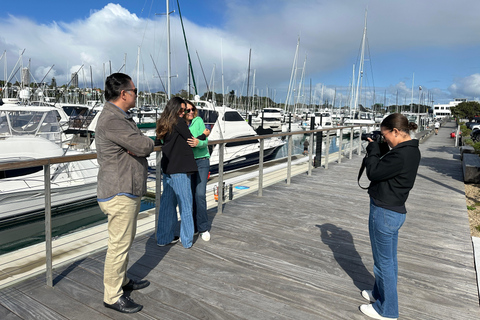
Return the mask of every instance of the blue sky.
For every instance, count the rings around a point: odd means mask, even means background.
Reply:
[[[277,102],[285,102],[298,38],[300,42],[294,96],[301,101],[318,103],[326,100],[345,105],[349,96],[353,64],[357,65],[364,24],[364,15],[367,8],[367,45],[363,87],[363,104],[370,106],[373,102],[373,88],[375,88],[375,102],[393,104],[398,99],[399,103],[411,103],[413,86],[413,102],[432,100],[436,103],[447,103],[455,98],[480,99],[480,62],[477,57],[480,47],[480,1],[469,0],[403,1],[368,0],[346,0],[342,1],[312,0],[295,1],[291,0],[181,0],[180,4],[198,89],[201,94],[206,91],[207,84],[217,92],[234,90],[239,94],[247,95],[246,80],[249,53],[252,49],[250,85],[250,96],[255,83],[255,94],[269,96]],[[16,64],[26,66],[30,62],[33,78],[39,82],[44,76],[48,83],[54,76],[59,84],[68,83],[71,73],[80,69],[80,86],[90,86],[91,75],[95,86],[102,88],[104,76],[109,70],[126,72],[132,76],[141,90],[157,91],[163,89],[157,75],[166,76],[166,42],[165,1],[39,1],[26,0],[20,6],[14,1],[3,2],[0,14],[0,55],[6,52],[0,61],[0,79],[8,78]],[[172,93],[187,88],[187,78],[185,49],[176,0],[170,2],[171,20]],[[137,72],[137,54],[140,47],[140,71]],[[25,52],[19,63],[19,54],[24,48]],[[153,68],[152,57],[159,72]],[[18,73],[13,79],[19,80]],[[224,82],[222,89],[222,69]]]

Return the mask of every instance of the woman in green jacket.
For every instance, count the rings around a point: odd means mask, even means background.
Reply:
[[[208,140],[207,138],[210,132],[206,127],[201,117],[198,117],[198,111],[196,107],[192,102],[185,100],[186,104],[185,119],[189,127],[190,131],[195,138],[189,144],[193,149],[194,156],[199,171],[192,175],[193,212],[193,217],[196,233],[200,233],[201,238],[205,241],[210,241],[210,229],[207,212],[206,201],[206,188],[209,172],[210,161],[209,163],[210,154],[208,148]]]

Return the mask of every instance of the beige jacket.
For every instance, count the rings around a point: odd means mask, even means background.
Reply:
[[[99,167],[97,193],[97,198],[102,199],[110,197],[120,193],[127,193],[142,197],[146,192],[146,185],[148,164],[146,159],[154,149],[154,141],[141,133],[133,119],[112,103],[106,102],[104,107],[99,117],[95,131],[95,141],[97,152]]]

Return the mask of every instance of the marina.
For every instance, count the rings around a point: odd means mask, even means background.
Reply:
[[[343,154],[333,154],[323,159],[322,166],[309,171],[308,156],[292,160],[291,180],[285,166],[263,171],[263,190],[259,193],[258,175],[225,177],[225,182],[235,187],[233,200],[224,202],[220,212],[210,194],[208,202],[212,239],[208,243],[198,239],[189,251],[180,246],[157,247],[153,238],[154,210],[148,210],[141,214],[136,239],[130,253],[129,276],[135,279],[148,279],[152,283],[147,289],[130,293],[133,299],[145,307],[138,314],[124,315],[103,307],[103,266],[106,242],[106,228],[104,224],[54,240],[54,263],[53,288],[45,285],[45,244],[36,245],[38,252],[24,260],[28,248],[0,257],[0,319],[333,319],[366,319],[357,308],[363,301],[359,291],[371,288],[373,281],[373,265],[368,234],[368,194],[357,186],[357,175],[363,155],[352,154],[343,148]],[[470,236],[459,152],[448,134],[455,126],[449,121],[438,135],[429,135],[420,146],[422,157],[416,183],[407,202],[407,221],[400,231],[398,252],[399,264],[399,302],[401,319],[478,319],[480,315],[478,290],[472,241]],[[21,278],[20,272],[36,268],[36,274]],[[365,186],[368,182],[364,176],[360,183]]]

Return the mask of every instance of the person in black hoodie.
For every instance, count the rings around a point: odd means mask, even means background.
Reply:
[[[362,290],[361,295],[372,303],[361,305],[359,310],[369,317],[377,319],[398,319],[398,305],[397,284],[398,270],[397,255],[398,231],[405,221],[406,213],[405,203],[414,184],[420,160],[419,141],[410,138],[410,130],[417,130],[417,125],[399,113],[388,115],[381,123],[381,133],[390,150],[382,156],[380,144],[371,140],[366,149],[367,154],[364,160],[367,176],[370,181],[368,192],[370,196],[369,231],[374,263],[375,283],[372,290]]]
[[[176,206],[179,205],[181,219],[180,238],[182,244],[185,248],[189,248],[193,245],[194,225],[192,214],[193,202],[191,187],[191,175],[198,170],[192,149],[187,142],[193,141],[193,137],[183,117],[185,110],[185,101],[178,97],[173,97],[167,104],[157,124],[155,145],[162,145],[162,152],[161,167],[163,174],[163,187],[162,200],[160,205],[157,228],[156,239],[158,247],[178,242],[178,237],[174,237],[174,231],[177,221]]]

